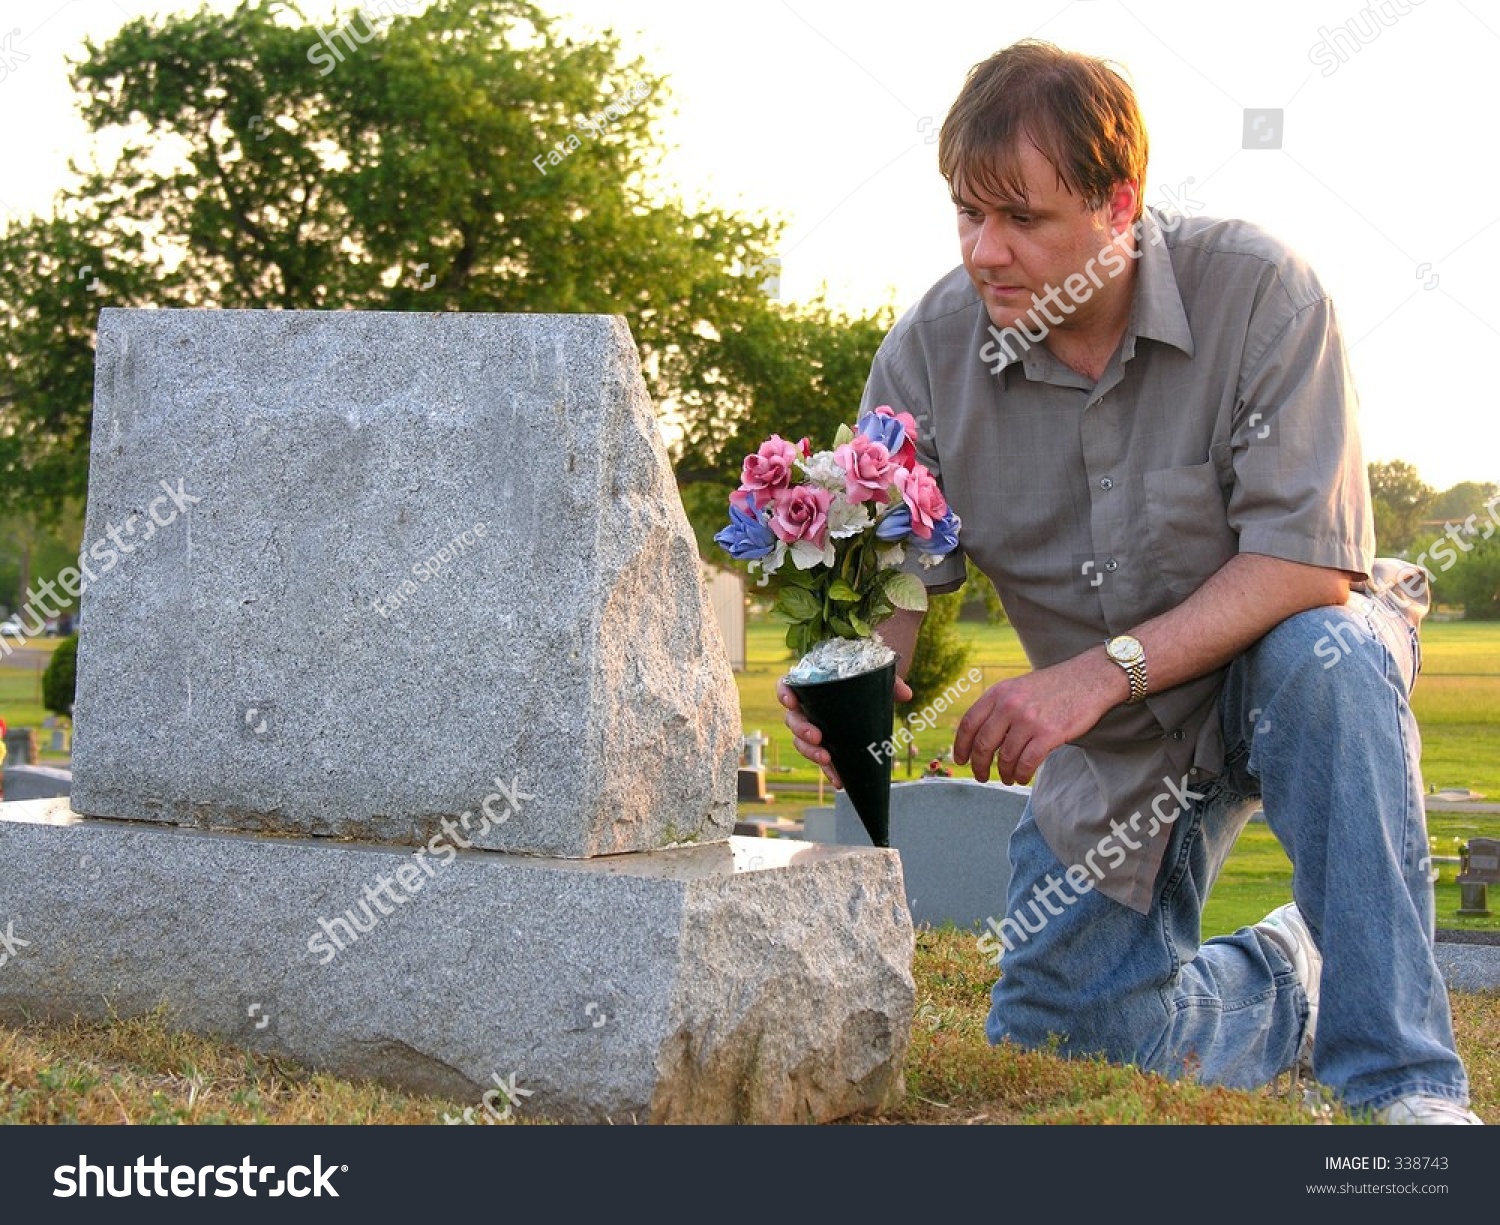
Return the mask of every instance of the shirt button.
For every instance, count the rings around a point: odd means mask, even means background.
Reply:
[[[1117,570],[1119,565],[1116,559],[1112,557],[1105,562],[1104,568],[1106,571],[1113,572]]]
[[[1112,479],[1106,476],[1099,481],[1099,487],[1103,490],[1107,491],[1113,488],[1114,483]]]
[[[1171,733],[1173,741],[1182,741],[1184,737],[1184,732],[1180,729],[1176,729]]]

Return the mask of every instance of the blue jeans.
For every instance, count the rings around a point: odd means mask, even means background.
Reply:
[[[1201,785],[1174,827],[1149,914],[1141,915],[1093,891],[1083,895],[1022,942],[1007,947],[987,1024],[988,1039],[1044,1048],[1056,1040],[1062,1053],[1095,1054],[1160,1073],[1244,1088],[1261,1086],[1295,1065],[1309,1006],[1304,990],[1279,946],[1250,927],[1199,945],[1201,908],[1235,840],[1261,799],[1269,824],[1294,865],[1292,894],[1325,959],[1313,1058],[1315,1075],[1353,1109],[1377,1109],[1410,1092],[1468,1102],[1467,1077],[1455,1050],[1448,999],[1432,950],[1435,917],[1419,761],[1420,740],[1407,699],[1421,660],[1415,629],[1386,603],[1355,594],[1348,605],[1307,611],[1283,621],[1228,668],[1221,703],[1227,761],[1223,775]],[[1010,914],[1031,902],[1035,884],[1064,873],[1027,812],[1011,839]]]

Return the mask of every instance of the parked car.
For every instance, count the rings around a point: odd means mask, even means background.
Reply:
[[[0,634],[6,634],[21,639],[25,637],[26,633],[18,617],[12,617],[0,622]]]

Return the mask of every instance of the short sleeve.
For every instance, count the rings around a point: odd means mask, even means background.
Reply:
[[[899,324],[881,345],[873,362],[860,407],[861,414],[882,406],[911,413],[917,425],[916,449],[918,461],[928,468],[942,488],[942,465],[936,446],[936,433],[928,379],[911,377],[903,368],[904,361],[916,349],[910,328]],[[924,567],[916,550],[909,548],[902,569],[919,577],[931,594],[943,594],[957,590],[965,583],[967,572],[960,528],[960,546],[934,566]],[[915,388],[923,388],[920,395]]]
[[[1265,307],[1259,314],[1270,315],[1250,331],[1246,353],[1246,369],[1236,402],[1231,445],[1234,480],[1228,508],[1230,526],[1239,534],[1239,550],[1367,576],[1374,556],[1374,534],[1368,480],[1358,433],[1357,402],[1345,350],[1331,301],[1326,296],[1302,306]]]

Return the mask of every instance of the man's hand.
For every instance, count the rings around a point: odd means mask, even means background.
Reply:
[[[1237,554],[1180,605],[1134,629],[1146,652],[1150,693],[1158,692],[1222,667],[1283,619],[1310,608],[1342,604],[1349,594],[1348,574],[1255,554]],[[1102,643],[1064,662],[994,685],[981,696],[960,723],[954,746],[954,761],[971,763],[976,780],[987,782],[992,759],[1003,782],[1029,783],[1048,753],[1088,732],[1110,709],[1128,700],[1130,692],[1127,674],[1106,655]]]
[[[1066,662],[999,682],[985,691],[963,717],[956,732],[953,754],[955,764],[971,763],[974,777],[981,782],[988,781],[992,759],[1002,783],[1029,783],[1048,753],[1089,731],[1111,708],[1129,697],[1129,683],[1123,671],[1100,651],[1089,651]]]

